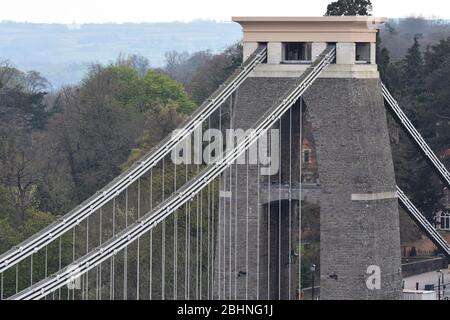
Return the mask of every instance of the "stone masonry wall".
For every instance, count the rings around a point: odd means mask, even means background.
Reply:
[[[392,197],[381,200],[353,201],[351,196],[395,192],[395,180],[386,120],[379,79],[320,79],[303,95],[313,127],[316,144],[321,186],[321,299],[399,299],[401,295],[401,258],[397,199]],[[218,238],[215,253],[214,297],[221,299],[287,299],[287,293],[278,294],[278,288],[274,288],[273,267],[267,260],[278,244],[273,242],[268,246],[269,228],[267,216],[267,203],[279,200],[263,198],[258,190],[258,166],[234,165],[222,175],[222,191],[228,191],[221,198]],[[234,96],[234,128],[249,129],[283,94],[292,89],[295,78],[248,78]],[[369,290],[366,284],[368,266],[377,265],[381,271],[381,290]],[[282,274],[287,277],[291,274],[291,284],[299,281],[295,277],[298,260],[290,265],[283,262]],[[295,220],[295,202],[291,201],[290,208]],[[296,286],[291,286],[291,299],[295,299]],[[286,280],[282,279],[280,285],[285,293]],[[271,191],[264,194],[274,195]],[[270,179],[265,177],[270,186]],[[286,225],[283,219],[282,228]]]
[[[305,94],[304,99],[309,110],[316,140],[321,188],[321,299],[401,299],[401,253],[399,229],[399,215],[397,198],[390,196],[385,199],[364,201],[352,200],[352,195],[373,195],[385,193],[395,194],[396,184],[388,133],[386,116],[379,79],[319,79]],[[381,273],[381,290],[369,290],[366,284],[368,277],[367,270],[368,266],[379,266]]]

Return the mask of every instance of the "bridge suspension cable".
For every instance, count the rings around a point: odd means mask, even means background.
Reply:
[[[113,199],[155,166],[176,147],[182,139],[193,132],[236,91],[254,69],[258,65],[266,60],[267,56],[267,48],[264,46],[259,46],[255,52],[194,112],[180,127],[174,135],[167,137],[146,155],[122,174],[77,207],[50,225],[0,256],[0,274],[10,267],[29,257],[82,222],[99,209]]]
[[[442,182],[450,188],[450,173],[444,165],[438,158],[402,110],[397,102],[390,93],[384,84],[382,83],[382,89],[383,95],[388,104],[389,110],[394,114],[396,119],[400,124],[410,138],[416,145],[428,161],[434,168]],[[397,190],[400,204],[421,229],[437,247],[439,247],[448,258],[450,258],[450,246],[448,243],[431,224],[425,217],[414,205],[399,187],[397,185]]]
[[[130,245],[173,214],[175,210],[192,200],[212,181],[223,173],[240,156],[278,121],[315,81],[326,67],[335,59],[335,48],[330,47],[325,50],[307,70],[297,80],[294,88],[266,112],[254,126],[250,134],[238,140],[237,144],[219,157],[216,162],[202,170],[199,174],[169,196],[164,198],[162,202],[154,208],[108,240],[76,261],[43,280],[34,284],[9,298],[11,299],[39,299],[47,296],[72,281],[74,277],[79,278],[108,259],[116,256],[118,252]]]
[[[385,99],[388,103],[389,109],[395,116],[397,120],[411,139],[419,148],[426,158],[433,166],[437,172],[440,178],[447,187],[450,188],[450,173],[425,141],[421,135],[414,126],[400,107],[397,101],[393,97],[387,89],[385,85],[382,82],[382,89],[383,95]]]
[[[397,185],[397,191],[400,203],[405,210],[410,216],[426,234],[433,242],[438,248],[440,248],[447,257],[450,258],[450,246],[448,243],[431,224],[415,206],[399,187]]]

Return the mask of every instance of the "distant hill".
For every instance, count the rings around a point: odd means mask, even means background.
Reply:
[[[95,62],[107,63],[116,59],[120,53],[127,54],[139,54],[148,58],[152,67],[163,67],[165,52],[174,50],[192,52],[209,49],[214,52],[219,51],[241,39],[241,30],[239,24],[228,22],[195,21],[188,23],[174,22],[170,23],[114,24],[89,24],[79,25],[45,24],[5,22],[0,22],[0,59],[8,59],[18,68],[22,70],[35,70],[40,72],[57,88],[65,84],[77,83],[85,73],[90,63]]]
[[[162,67],[164,63],[164,54],[168,51],[186,51],[190,53],[203,50],[219,51],[241,39],[241,29],[238,24],[230,22],[196,21],[188,23],[176,22],[167,23],[85,24],[81,25],[43,24],[4,22],[0,22],[0,59],[9,59],[18,68],[22,70],[37,70],[53,84],[54,88],[58,88],[65,84],[77,83],[81,79],[92,62],[107,63],[114,60],[121,54],[139,54],[148,58],[152,67]],[[408,18],[390,20],[391,29],[386,29],[381,32],[382,44],[390,50],[393,60],[401,59],[412,42],[415,33],[423,33],[422,43],[424,49],[428,43],[435,43],[439,40],[450,36],[450,26],[449,21],[437,21],[418,18]]]

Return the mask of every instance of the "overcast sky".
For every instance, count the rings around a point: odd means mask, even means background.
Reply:
[[[141,22],[182,21],[190,21],[198,19],[229,21],[231,16],[244,15],[256,16],[260,15],[291,16],[320,16],[324,14],[327,5],[332,0],[173,0],[1,0],[0,15],[0,20],[8,20],[24,22],[66,23]],[[374,7],[374,15],[386,17],[401,17],[417,15],[450,19],[450,0],[372,0]]]

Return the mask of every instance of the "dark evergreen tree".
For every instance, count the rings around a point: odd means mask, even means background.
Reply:
[[[403,61],[403,66],[404,78],[403,84],[409,93],[419,94],[423,91],[424,75],[424,60],[423,55],[421,49],[420,39],[422,38],[422,34],[416,34],[414,38],[414,42],[411,48],[409,48],[407,53]]]
[[[355,15],[367,16],[371,15],[372,9],[372,4],[370,0],[338,0],[328,5],[327,9],[326,16],[357,16]]]
[[[424,61],[425,59],[425,71],[427,75],[438,69],[440,69],[444,62],[450,58],[450,36],[446,39],[442,39],[438,44],[432,46],[428,46],[426,51]]]
[[[392,81],[391,84],[404,111],[435,153],[441,156],[450,146],[450,112],[448,106],[450,102],[450,95],[448,91],[448,79],[450,75],[450,40],[443,40],[437,45],[429,46],[424,55],[420,44],[421,34],[414,36],[414,43],[409,49],[404,59],[396,65],[398,81]],[[445,205],[442,200],[444,186],[429,164],[425,160],[416,147],[409,142],[409,138],[402,134],[400,144],[397,148],[393,148],[398,183],[405,189],[414,202],[431,222],[436,211],[440,209]],[[449,159],[442,158],[444,165],[449,166]]]
[[[377,34],[376,53],[376,60],[382,81],[387,85],[389,86],[389,79],[388,81],[389,75],[388,76],[389,71],[389,68],[391,63],[390,54],[388,49],[382,47],[382,40],[380,36],[380,32],[378,30]]]

